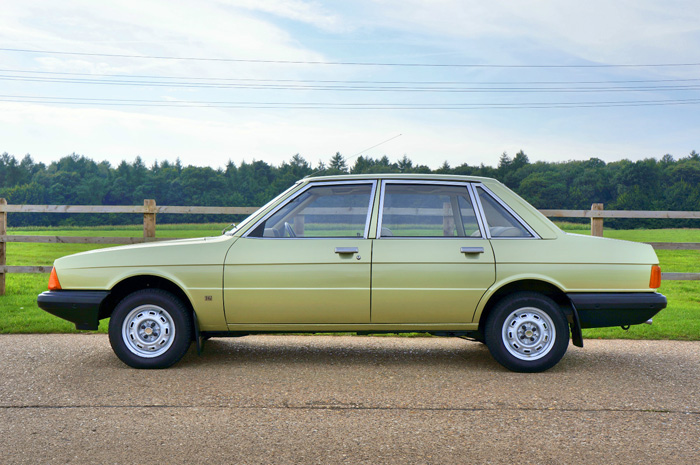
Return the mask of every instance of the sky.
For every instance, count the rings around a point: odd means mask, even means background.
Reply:
[[[496,165],[502,153],[526,152],[531,161],[604,160],[659,158],[668,153],[679,159],[700,148],[700,3],[694,0],[485,1],[475,0],[355,0],[351,2],[227,0],[0,1],[0,151],[46,163],[74,153],[114,164],[140,156],[146,164],[179,158],[184,165],[222,167],[228,162],[263,160],[276,166],[298,153],[314,166],[340,151],[351,167],[355,156],[403,158],[435,168],[443,164]]]

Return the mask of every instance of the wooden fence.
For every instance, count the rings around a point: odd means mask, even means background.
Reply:
[[[213,207],[191,206],[157,206],[154,199],[146,199],[143,206],[105,206],[57,205],[8,205],[5,199],[0,198],[0,296],[5,294],[5,276],[9,273],[50,273],[52,265],[26,266],[6,266],[6,242],[43,243],[114,244],[130,244],[163,240],[172,240],[176,238],[156,238],[156,214],[202,214],[237,215],[253,213],[259,207]],[[86,213],[97,214],[114,213],[143,214],[143,237],[95,237],[7,235],[7,213],[23,213]],[[591,218],[591,235],[603,237],[603,218],[650,218],[681,219],[700,219],[700,212],[690,211],[650,211],[604,210],[603,204],[595,203],[590,210],[539,210],[546,216],[552,218]],[[700,250],[700,242],[685,243],[649,242],[656,250]],[[666,272],[661,274],[664,280],[700,280],[700,273],[670,273]]]

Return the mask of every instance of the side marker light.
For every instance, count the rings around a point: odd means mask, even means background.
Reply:
[[[48,290],[52,291],[55,290],[60,290],[61,286],[59,281],[57,275],[55,267],[53,267],[51,272],[48,285]]]
[[[651,269],[651,272],[649,286],[650,288],[657,289],[660,287],[661,283],[661,269],[659,265],[653,265]]]

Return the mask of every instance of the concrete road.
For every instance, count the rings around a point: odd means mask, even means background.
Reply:
[[[209,340],[201,358],[192,351],[176,366],[168,370],[144,371],[127,368],[113,354],[105,335],[0,335],[0,463],[102,463],[106,464],[247,463],[490,463],[547,464],[657,463],[690,464],[700,461],[700,342],[586,340],[584,350],[573,347],[556,367],[542,374],[513,374],[494,362],[483,345],[456,339],[423,338],[262,336]]]

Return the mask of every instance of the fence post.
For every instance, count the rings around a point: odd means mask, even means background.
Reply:
[[[603,218],[599,218],[591,217],[591,236],[603,237]],[[591,211],[600,211],[604,210],[604,203],[595,203],[591,205]]]
[[[6,285],[5,279],[6,279],[5,269],[6,261],[6,244],[3,239],[0,239],[0,296],[5,295]],[[3,210],[0,213],[0,236],[5,236],[7,233],[6,229],[7,223],[7,212]],[[6,206],[7,202],[5,198],[0,198],[0,206]]]
[[[448,202],[443,202],[443,212],[442,210],[443,218],[443,236],[448,237],[453,236],[455,232],[455,225],[454,216],[452,212],[451,204]]]
[[[144,199],[144,205],[145,211],[143,217],[143,236],[146,241],[152,240],[156,234],[156,201],[153,199]]]

